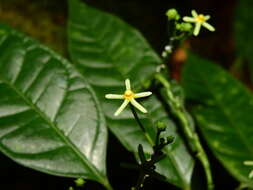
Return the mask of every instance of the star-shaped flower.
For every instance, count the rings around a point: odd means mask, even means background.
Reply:
[[[116,116],[117,116],[123,111],[126,106],[130,103],[135,107],[141,111],[141,112],[146,113],[147,113],[147,110],[134,99],[139,98],[150,96],[153,93],[148,91],[149,92],[134,93],[131,89],[130,80],[128,79],[126,79],[125,82],[126,89],[124,93],[125,94],[107,94],[104,96],[108,99],[124,99],[124,101],[120,107],[117,110],[114,114]]]
[[[249,166],[253,166],[253,161],[244,161],[244,165]],[[251,170],[251,172],[249,174],[249,178],[253,178],[253,170]]]
[[[206,22],[206,21],[210,19],[210,16],[209,15],[197,14],[198,13],[194,10],[192,10],[192,17],[188,17],[188,16],[183,17],[183,20],[186,22],[195,23],[195,26],[193,34],[196,36],[199,34],[201,26],[202,26],[209,30],[210,31],[215,31],[215,28],[213,26]]]

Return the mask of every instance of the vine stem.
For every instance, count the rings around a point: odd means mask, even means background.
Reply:
[[[200,161],[205,172],[207,183],[207,189],[209,190],[213,190],[214,186],[211,171],[210,166],[207,155],[206,154],[200,142],[199,138],[197,134],[192,128],[186,112],[182,104],[174,95],[171,90],[170,85],[170,84],[167,80],[163,75],[159,73],[155,77],[155,79],[163,85],[166,90],[166,95],[168,99],[165,101],[169,104],[171,109],[174,114],[179,120],[179,121],[188,140],[188,141],[192,143],[194,151],[198,152],[197,153],[196,156],[199,160]]]

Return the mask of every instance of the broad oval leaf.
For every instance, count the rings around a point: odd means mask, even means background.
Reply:
[[[139,32],[116,17],[92,8],[82,3],[78,0],[70,0],[69,3],[69,48],[71,57],[74,63],[76,63],[81,73],[86,76],[88,81],[92,86],[96,93],[102,106],[107,122],[108,127],[126,148],[137,156],[137,148],[139,144],[142,144],[146,153],[150,154],[152,149],[145,136],[134,119],[129,107],[118,117],[112,116],[116,109],[120,106],[121,102],[116,100],[105,100],[105,94],[110,93],[123,93],[125,88],[124,81],[126,78],[130,78],[132,83],[133,89],[140,89],[141,85],[150,79],[155,72],[157,65],[163,63]],[[185,189],[189,189],[194,163],[181,138],[176,133],[175,125],[169,120],[167,114],[163,107],[156,97],[152,97],[143,102],[149,112],[148,114],[139,114],[151,138],[154,139],[155,133],[155,122],[159,120],[164,120],[168,126],[168,134],[177,136],[174,144],[167,147],[166,151],[167,155],[166,159],[159,163],[157,167],[159,172],[167,177],[168,181],[176,185]]]
[[[106,176],[105,161],[107,134],[104,117],[101,113],[97,100],[91,88],[85,81],[83,77],[79,75],[69,63],[53,52],[29,38],[3,25],[0,25],[0,148],[2,152],[17,162],[28,167],[51,174],[56,175],[74,177],[82,177],[95,180],[109,187]]]
[[[253,186],[253,180],[248,178],[249,172],[253,169],[248,166],[244,166],[243,162],[246,160],[253,160],[253,119],[252,115],[253,111],[253,96],[242,84],[231,76],[218,66],[208,61],[193,55],[191,55],[184,69],[183,76],[183,85],[185,89],[187,99],[199,103],[193,106],[193,113],[202,132],[210,147],[215,155],[229,172],[240,181],[252,186]]]

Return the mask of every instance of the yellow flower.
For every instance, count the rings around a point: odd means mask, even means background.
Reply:
[[[213,26],[206,22],[206,21],[210,19],[210,16],[209,15],[197,14],[198,13],[194,10],[192,10],[192,17],[188,17],[188,16],[183,17],[183,20],[186,22],[195,23],[195,26],[193,34],[196,36],[199,34],[201,26],[202,26],[209,30],[210,31],[215,31],[215,28]]]
[[[149,92],[134,93],[131,89],[130,80],[128,79],[126,79],[125,82],[126,89],[124,93],[125,94],[107,94],[104,96],[108,99],[123,99],[124,101],[120,107],[117,110],[114,114],[116,116],[117,116],[123,111],[126,106],[130,103],[135,107],[141,111],[141,112],[146,113],[147,113],[147,110],[134,99],[139,98],[150,96],[153,93],[148,91]]]
[[[244,161],[244,165],[249,166],[253,166],[253,161]],[[251,172],[249,174],[249,178],[253,178],[253,170],[251,170]]]

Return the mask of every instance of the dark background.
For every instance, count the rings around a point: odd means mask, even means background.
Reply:
[[[215,34],[201,29],[201,35],[196,38],[192,38],[183,44],[184,47],[189,48],[201,55],[213,60],[220,64],[238,78],[250,87],[249,80],[244,73],[245,68],[235,68],[235,48],[233,35],[234,13],[237,1],[235,0],[139,0],[87,0],[88,3],[96,7],[119,16],[128,23],[139,29],[148,40],[156,51],[161,54],[162,50],[168,39],[167,32],[167,22],[165,14],[166,10],[170,8],[177,8],[182,15],[190,15],[190,11],[194,8],[199,12],[212,15],[210,22],[216,29]],[[8,24],[24,32],[47,45],[64,56],[68,57],[67,50],[66,30],[67,18],[67,0],[0,0],[0,21]],[[67,190],[69,186],[74,184],[72,179],[47,175],[21,166],[11,160],[0,153],[0,189],[17,190]],[[108,156],[107,161],[109,178],[115,190],[123,190],[128,189],[135,184],[138,174],[134,171],[120,167],[120,163],[135,163],[133,156],[122,147],[114,136],[110,133],[108,147]],[[209,154],[215,183],[217,190],[227,190],[234,189],[238,184],[224,169],[213,156],[202,139],[202,141]],[[172,76],[179,80],[181,67],[186,57],[185,53],[183,49],[178,49],[169,63],[172,69]],[[205,178],[201,166],[197,162],[193,177],[193,190],[201,190],[205,189]],[[150,179],[146,181],[145,189],[166,189],[173,190],[177,188],[165,183]],[[88,181],[84,189],[101,190],[104,188],[93,182]]]

